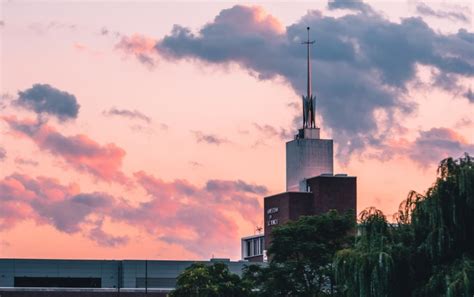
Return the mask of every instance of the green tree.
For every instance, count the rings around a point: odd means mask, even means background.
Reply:
[[[401,290],[395,276],[397,270],[402,275],[407,273],[406,267],[400,264],[407,263],[402,260],[409,252],[404,247],[396,244],[394,239],[393,228],[387,221],[386,217],[381,211],[374,208],[369,208],[361,212],[358,228],[358,234],[354,248],[345,249],[338,252],[335,258],[335,265],[336,279],[341,291],[347,296],[354,297],[385,297],[392,296]]]
[[[243,282],[239,276],[230,272],[226,264],[217,262],[212,265],[208,265],[200,263],[193,264],[178,276],[176,289],[170,293],[170,297],[250,297],[251,291],[246,282]]]
[[[380,211],[372,209],[362,212],[355,247],[338,252],[335,259],[336,279],[345,296],[356,297],[404,297],[408,296],[419,297],[472,297],[474,293],[474,164],[469,154],[457,160],[449,158],[442,161],[438,169],[438,176],[434,185],[423,195],[412,191],[406,200],[401,203],[399,211],[395,216],[396,224],[390,225]]]
[[[353,242],[353,232],[355,228],[355,221],[353,211],[342,215],[333,210],[325,214],[317,216],[305,216],[295,221],[291,221],[272,230],[272,243],[268,250],[268,255],[271,260],[268,267],[255,267],[247,270],[243,278],[252,280],[254,285],[259,291],[261,296],[300,296],[304,297],[325,296],[331,296],[336,292],[334,286],[334,276],[332,266],[333,258],[336,251],[350,246]]]
[[[426,266],[418,265],[413,267],[417,281],[413,296],[428,297],[453,297],[472,297],[474,293],[474,162],[468,154],[457,160],[450,158],[443,160],[438,169],[438,177],[435,184],[424,195],[414,194],[410,195],[407,203],[416,205],[409,211],[405,211],[408,215],[413,234],[413,245],[420,256],[424,255]]]

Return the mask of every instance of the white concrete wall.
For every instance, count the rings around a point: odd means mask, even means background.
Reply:
[[[303,179],[312,177],[327,173],[333,174],[333,140],[317,139],[296,139],[286,143],[286,187],[287,191],[299,191],[299,184]]]

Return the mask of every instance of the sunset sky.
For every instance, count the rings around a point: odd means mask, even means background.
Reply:
[[[300,42],[306,38],[306,27],[310,25],[312,39],[316,40],[313,50],[313,89],[318,99],[317,122],[323,137],[335,139],[335,172],[358,176],[358,212],[369,206],[377,207],[390,217],[411,189],[422,193],[435,181],[437,163],[446,156],[460,157],[465,151],[474,155],[474,38],[472,2],[436,1],[310,2],[286,3],[273,2],[235,3],[227,1],[211,2],[91,2],[1,0],[0,30],[0,257],[89,258],[208,259],[213,256],[238,259],[240,255],[240,237],[254,234],[255,227],[263,224],[263,197],[285,191],[285,142],[291,140],[301,124],[300,99],[305,92],[305,48]]]

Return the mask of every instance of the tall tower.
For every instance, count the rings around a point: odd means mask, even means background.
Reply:
[[[312,93],[311,68],[311,46],[315,42],[310,40],[309,32],[310,28],[307,27],[308,40],[302,43],[307,46],[307,94],[302,96],[303,123],[302,127],[295,136],[295,139],[286,143],[286,191],[306,191],[303,187],[305,179],[323,174],[333,174],[333,140],[329,139],[320,139],[320,130],[316,125],[315,119],[316,107],[316,96]]]
[[[303,110],[303,122],[294,139],[286,143],[286,192],[264,197],[264,236],[260,234],[242,238],[242,258],[251,261],[266,261],[266,251],[271,245],[273,228],[291,221],[298,220],[301,216],[320,215],[334,209],[341,213],[354,210],[354,221],[357,204],[357,177],[344,174],[333,174],[333,139],[320,139],[320,130],[316,125],[315,119],[316,109],[316,97],[311,88],[311,60],[310,49],[314,42],[309,39],[309,27],[307,28],[308,38],[304,43],[307,47],[307,94],[302,96]]]

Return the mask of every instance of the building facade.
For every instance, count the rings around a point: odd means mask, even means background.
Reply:
[[[227,259],[212,259],[208,261],[182,261],[160,260],[66,260],[44,259],[0,259],[0,288],[75,288],[116,289],[120,288],[129,289],[153,289],[168,292],[174,289],[178,275],[194,263],[200,263],[211,264],[215,262],[223,262],[228,266],[231,272],[240,275],[244,266],[248,265],[248,261],[231,261]]]
[[[256,235],[241,238],[241,255],[242,255],[241,259],[246,261],[253,262],[261,262],[265,261],[265,254],[264,256],[265,247],[264,234],[260,234]]]
[[[355,215],[357,199],[357,178],[343,174],[337,175],[332,175],[326,174],[303,180],[301,184],[305,191],[295,192],[286,192],[270,196],[264,198],[264,225],[265,247],[269,247],[271,243],[271,239],[272,229],[288,222],[297,220],[300,216],[317,215],[325,213],[332,209],[336,210],[340,213],[344,213],[348,211],[353,211],[355,220]]]
[[[300,183],[303,179],[324,174],[333,174],[333,140],[329,139],[320,139],[320,128],[303,128],[305,129],[300,129],[294,140],[292,140],[286,143],[286,191],[300,191]]]

